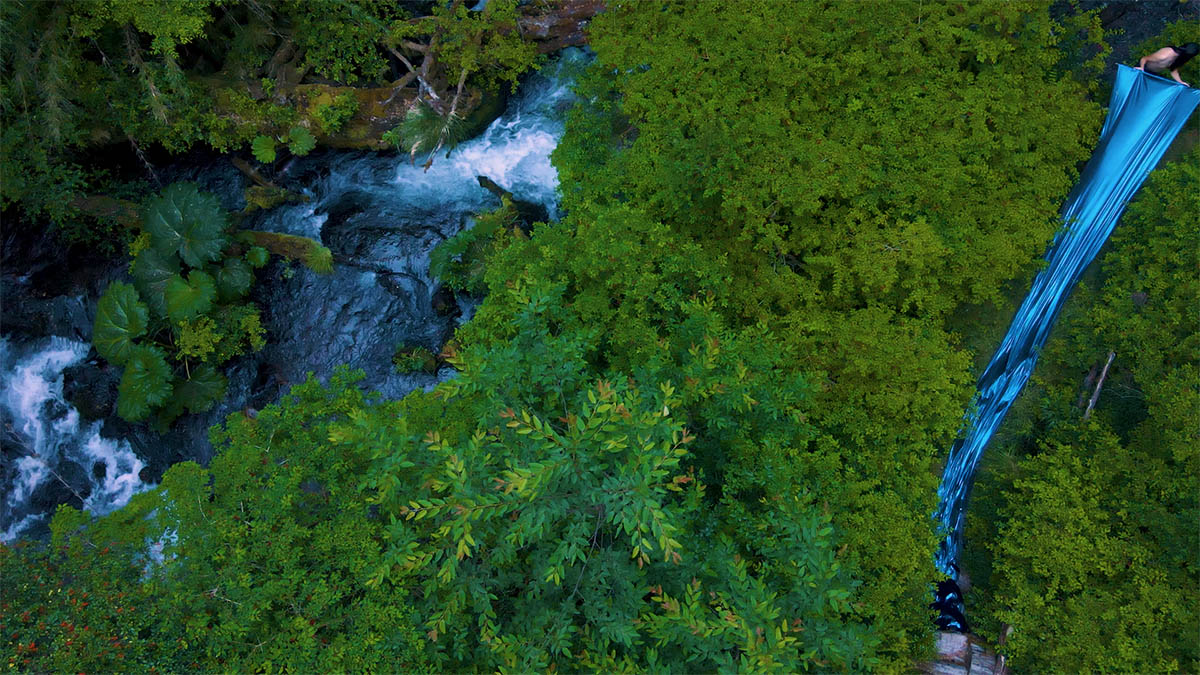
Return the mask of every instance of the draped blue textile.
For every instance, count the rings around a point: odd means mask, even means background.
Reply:
[[[939,490],[939,506],[936,516],[948,532],[936,559],[939,568],[951,577],[960,551],[967,499],[979,459],[986,445],[1031,374],[1039,354],[1070,291],[1106,241],[1124,209],[1200,102],[1200,91],[1123,65],[1119,68],[1099,143],[1061,211],[1063,224],[1046,253],[1048,264],[1036,277],[1029,292],[1012,321],[1003,340],[980,379],[972,410],[966,417],[967,434],[952,446]]]

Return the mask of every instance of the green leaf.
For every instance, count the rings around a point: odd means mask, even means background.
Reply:
[[[191,368],[191,377],[176,384],[174,396],[192,413],[206,412],[218,401],[223,398],[226,388],[226,378],[210,364],[204,364]]]
[[[289,133],[288,148],[292,153],[298,156],[306,155],[314,149],[316,145],[316,141],[312,134],[305,127],[296,126],[291,128]]]
[[[172,253],[164,255],[153,248],[148,248],[139,253],[130,270],[135,286],[153,314],[159,317],[166,316],[165,292],[167,283],[171,277],[179,274],[180,268],[178,257]]]
[[[145,420],[152,408],[165,402],[171,393],[171,370],[161,349],[151,346],[139,345],[132,349],[118,388],[118,415],[130,422]]]
[[[259,161],[263,163],[272,163],[276,158],[276,142],[274,138],[264,135],[258,135],[252,140],[251,149],[253,156]]]
[[[186,321],[209,311],[216,296],[216,287],[213,278],[208,274],[199,270],[194,270],[189,273],[187,281],[177,275],[173,277],[167,282],[165,296],[168,317],[173,321]]]
[[[260,246],[252,246],[247,252],[245,256],[246,261],[255,269],[265,266],[269,260],[269,252],[264,248]]]
[[[185,412],[184,404],[179,400],[178,395],[179,386],[183,383],[177,378],[173,383],[173,390],[164,403],[155,412],[153,420],[151,422],[153,428],[159,433],[167,433],[172,423]]]
[[[177,252],[184,262],[193,267],[199,267],[207,261],[217,260],[228,241],[225,235],[226,216],[215,196],[202,192],[192,183],[177,183],[166,187],[161,196],[151,201],[146,210],[144,218],[144,228],[150,233],[153,247],[165,257]]]
[[[249,265],[240,258],[228,258],[218,272],[216,280],[220,298],[225,301],[234,300],[245,296],[253,284],[254,278],[253,273]]]
[[[148,313],[146,305],[140,301],[138,293],[134,287],[121,282],[111,283],[99,301],[93,331],[93,343],[101,356],[115,365],[124,365],[129,359],[132,351],[135,347],[133,340],[146,332]]]

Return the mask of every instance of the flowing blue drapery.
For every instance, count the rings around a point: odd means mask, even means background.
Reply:
[[[959,555],[968,495],[982,451],[1030,376],[1038,356],[1069,293],[1104,244],[1127,205],[1200,102],[1199,91],[1123,65],[1119,68],[1099,143],[1061,211],[1063,225],[1045,254],[1049,265],[1037,275],[1004,338],[978,382],[978,392],[965,424],[966,433],[951,449],[939,490],[938,518],[948,533],[937,556],[937,564],[946,575],[957,576],[953,566]]]

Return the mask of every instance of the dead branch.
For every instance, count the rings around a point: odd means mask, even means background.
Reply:
[[[1100,392],[1110,366],[1115,357],[1115,352],[1110,351],[1108,355],[1106,363],[1102,371],[1092,396],[1088,403],[1083,419],[1088,419],[1098,398]]]

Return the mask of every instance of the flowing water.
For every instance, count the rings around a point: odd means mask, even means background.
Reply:
[[[4,479],[5,493],[0,512],[0,540],[8,542],[42,519],[46,511],[63,501],[97,514],[104,514],[126,503],[135,492],[146,487],[138,477],[144,465],[126,442],[107,439],[100,435],[101,422],[82,423],[79,414],[63,397],[63,370],[85,359],[90,348],[89,344],[58,337],[51,337],[23,348],[11,344],[7,339],[0,340],[0,372],[3,378],[3,393],[0,398],[7,452],[13,448],[14,461],[6,462]]]
[[[309,197],[306,203],[286,205],[245,218],[243,227],[315,237],[334,252],[335,272],[320,276],[298,265],[267,267],[254,291],[270,340],[263,352],[235,361],[227,373],[230,383],[226,401],[210,414],[184,417],[166,437],[123,426],[132,443],[113,436],[100,421],[85,422],[64,395],[64,370],[88,359],[87,341],[57,337],[0,342],[3,384],[0,486],[4,493],[0,531],[5,541],[37,531],[58,503],[70,503],[100,515],[123,505],[135,493],[151,486],[141,480],[150,454],[160,463],[212,457],[205,431],[230,413],[270,400],[311,373],[323,379],[340,363],[363,369],[364,386],[394,399],[453,375],[448,368],[436,375],[395,373],[390,360],[399,345],[422,346],[436,353],[458,324],[472,313],[476,300],[460,298],[457,316],[435,312],[433,298],[439,287],[428,271],[429,254],[436,245],[470,225],[472,214],[500,205],[496,197],[479,186],[476,176],[486,176],[522,200],[540,203],[556,218],[557,174],[548,157],[561,136],[573,77],[590,58],[581,50],[569,49],[524,83],[503,114],[478,137],[436,157],[428,172],[396,153],[324,152],[297,159],[280,172],[279,180]],[[230,210],[242,209],[245,179],[223,158],[204,166],[179,165],[163,172],[164,182],[188,179],[217,194]]]

